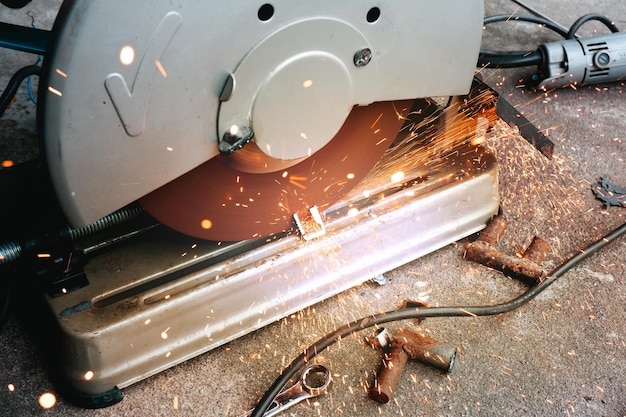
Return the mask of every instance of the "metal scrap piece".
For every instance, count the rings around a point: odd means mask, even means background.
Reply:
[[[548,252],[549,246],[547,242],[536,236],[527,248],[521,258],[504,254],[497,250],[496,246],[504,233],[507,226],[506,221],[500,214],[493,219],[476,240],[467,244],[465,257],[470,260],[481,264],[499,271],[506,275],[519,280],[529,285],[535,285],[541,282],[547,276],[547,272],[540,266]]]
[[[504,99],[501,95],[498,95],[498,102],[496,106],[496,113],[501,119],[513,126],[517,127],[521,136],[534,146],[537,149],[546,157],[551,160],[554,152],[554,143],[550,140],[541,132],[509,102]]]
[[[626,187],[621,187],[610,182],[607,175],[605,173],[598,182],[592,184],[591,189],[595,196],[604,203],[607,207],[612,206],[619,206],[626,207]]]
[[[372,399],[382,404],[389,402],[392,397],[405,365],[410,358],[437,368],[447,373],[452,372],[457,353],[457,347],[441,343],[427,336],[405,329],[398,329],[387,347],[381,342],[381,347],[386,348],[382,363],[369,394]]]

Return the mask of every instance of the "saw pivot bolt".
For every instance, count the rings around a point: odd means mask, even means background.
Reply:
[[[251,127],[244,125],[239,125],[233,124],[228,131],[223,134],[220,139],[218,145],[220,153],[225,154],[231,154],[240,149],[254,137],[254,132]]]
[[[540,266],[545,258],[549,248],[548,242],[538,237],[534,237],[531,243],[524,252],[521,258],[504,254],[496,250],[496,246],[502,237],[507,227],[507,222],[501,214],[492,219],[476,240],[467,244],[465,257],[470,260],[481,264],[499,271],[508,276],[519,280],[529,285],[534,285],[538,284],[547,276],[547,272]]]
[[[375,336],[366,339],[372,346],[383,348],[385,352],[382,363],[369,394],[372,399],[380,403],[386,403],[390,401],[405,365],[409,359],[414,359],[450,373],[454,365],[456,356],[456,347],[451,346],[440,343],[436,340],[406,329],[399,329],[393,335],[385,329],[381,329]]]

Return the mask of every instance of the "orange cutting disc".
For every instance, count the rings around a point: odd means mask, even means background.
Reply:
[[[316,205],[321,212],[337,201],[351,189],[371,170],[391,144],[400,130],[412,104],[411,100],[392,102],[379,102],[366,106],[355,106],[338,133],[328,144],[311,156],[284,170],[258,173],[238,170],[228,163],[229,156],[220,155],[142,198],[140,202],[148,213],[167,226],[182,233],[199,238],[217,241],[235,241],[269,236],[291,229],[293,225],[293,214]]]

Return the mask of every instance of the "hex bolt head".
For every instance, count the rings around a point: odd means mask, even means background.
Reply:
[[[369,48],[365,48],[356,52],[353,59],[355,67],[363,67],[367,65],[368,65],[372,58],[372,53],[370,49]]]

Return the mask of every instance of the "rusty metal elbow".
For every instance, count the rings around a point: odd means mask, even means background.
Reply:
[[[370,393],[370,398],[380,403],[386,403],[390,401],[400,378],[404,367],[410,358],[442,370],[448,373],[452,371],[455,361],[457,351],[455,347],[443,344],[436,340],[406,329],[400,329],[393,335],[393,340],[383,358],[383,362],[379,370]]]

